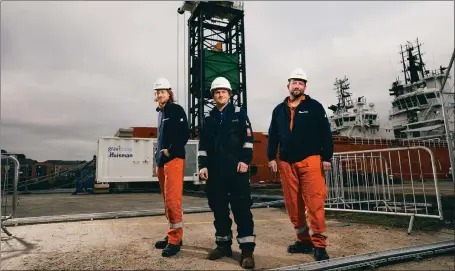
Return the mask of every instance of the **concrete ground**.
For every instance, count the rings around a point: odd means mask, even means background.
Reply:
[[[214,230],[212,222],[213,213],[185,214],[184,243],[181,252],[173,258],[163,258],[153,245],[156,240],[164,237],[167,229],[166,219],[162,216],[79,222],[46,224],[9,227],[14,237],[9,237],[2,233],[1,250],[2,270],[29,270],[34,269],[53,270],[86,269],[101,270],[111,269],[210,270],[237,270],[242,269],[237,262],[240,256],[237,244],[233,246],[235,252],[232,258],[226,258],[216,261],[210,261],[206,259],[207,252],[214,246]],[[453,240],[455,232],[446,230],[441,231],[421,232],[414,231],[411,235],[406,234],[406,230],[374,225],[350,223],[328,220],[328,253],[332,258],[378,251],[440,241]],[[279,209],[271,208],[267,209],[253,209],[257,247],[255,257],[257,270],[273,268],[314,261],[311,255],[291,255],[286,252],[287,245],[294,241],[295,235],[286,213]],[[417,263],[406,263],[411,269],[430,270],[453,270],[453,256],[443,256]],[[410,269],[403,264],[382,269]],[[98,204],[105,205],[101,199]]]
[[[130,193],[108,194],[92,194],[71,195],[71,193],[50,193],[48,194],[29,194],[19,195],[19,205],[17,208],[15,218],[44,216],[67,215],[72,214],[95,213],[99,213],[117,211],[135,211],[146,210],[163,209],[164,206],[162,196],[158,193]],[[207,199],[198,197],[184,196],[182,202],[183,208],[192,207],[203,207],[207,206]],[[11,206],[12,196],[8,195],[8,206]],[[8,207],[7,214],[11,214],[11,207]]]

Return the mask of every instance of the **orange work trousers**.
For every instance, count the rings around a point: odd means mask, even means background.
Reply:
[[[278,163],[282,185],[286,209],[296,232],[298,240],[305,243],[312,242],[315,247],[326,248],[326,230],[324,205],[327,194],[327,190],[324,173],[320,156],[316,155],[307,158],[299,162],[291,163],[280,161]],[[306,213],[309,221],[307,222]]]
[[[178,245],[182,239],[183,233],[182,206],[181,208],[183,190],[184,168],[185,160],[180,158],[174,158],[162,167],[157,167],[157,173],[162,194],[164,201],[165,214],[169,223],[168,236],[168,243]]]

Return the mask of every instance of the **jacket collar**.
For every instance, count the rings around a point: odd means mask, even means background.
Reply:
[[[162,111],[162,112],[166,111],[166,110],[168,107],[169,103],[166,103],[164,107],[162,108],[161,109],[158,105],[156,108],[156,112],[158,112]]]
[[[232,104],[233,103],[228,102],[225,107],[222,112],[227,113],[231,113],[229,112],[233,111],[234,107]],[[220,112],[218,108],[216,106],[211,110],[210,115],[212,115],[213,116]]]

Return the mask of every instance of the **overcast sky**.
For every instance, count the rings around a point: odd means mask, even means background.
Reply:
[[[14,152],[20,152],[40,161],[51,159],[89,159],[96,151],[97,138],[104,136],[111,136],[121,127],[144,126],[156,126],[157,116],[153,99],[152,84],[160,76],[168,77],[175,88],[179,85],[178,100],[183,101],[184,72],[183,51],[183,16],[178,17],[176,11],[181,2],[106,2],[72,1],[28,2],[1,2],[1,148]],[[399,45],[418,37],[423,43],[424,59],[429,70],[448,65],[454,46],[454,1],[358,2],[245,2],[246,61],[249,114],[255,131],[266,131],[269,125],[271,109],[287,95],[286,80],[289,73],[295,67],[304,67],[309,77],[308,94],[319,100],[326,107],[337,102],[333,88],[334,79],[349,76],[353,96],[366,96],[369,102],[375,102],[384,123],[391,101],[388,90],[400,71]],[[180,44],[180,79],[177,85],[177,45]],[[181,39],[177,44],[177,21],[179,20]]]

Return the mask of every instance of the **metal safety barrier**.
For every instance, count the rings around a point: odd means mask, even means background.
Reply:
[[[0,187],[1,191],[1,206],[0,210],[1,221],[1,229],[9,236],[13,235],[5,228],[4,221],[14,218],[16,210],[18,203],[18,185],[20,164],[16,157],[12,156],[8,156],[2,155],[1,158],[2,160],[6,160],[6,165],[2,168],[4,172],[2,172],[1,177],[1,183]],[[13,177],[12,184],[12,188],[13,197],[11,205],[11,211],[10,215],[6,215],[8,211],[8,190],[9,185],[8,184],[11,179],[10,175],[11,171]],[[10,159],[14,165],[11,169],[9,161]]]
[[[393,215],[410,216],[408,233],[411,233],[415,217],[423,217],[443,219],[441,203],[438,185],[437,170],[434,155],[429,148],[421,146],[419,147],[408,147],[345,152],[334,154],[332,171],[326,171],[326,178],[328,193],[325,206],[325,210],[350,212],[371,213]]]

